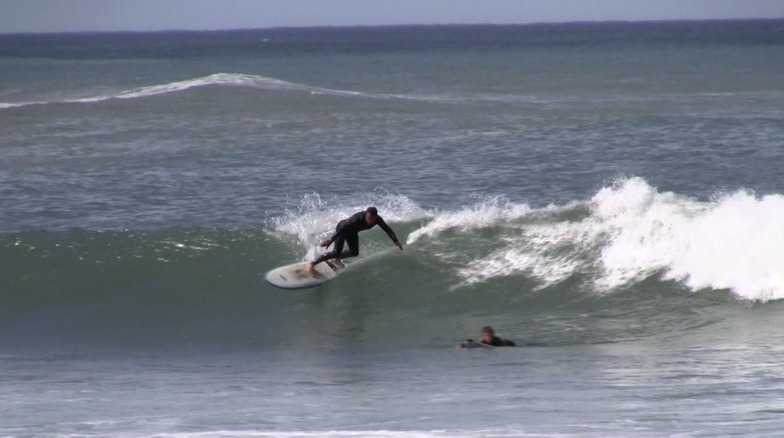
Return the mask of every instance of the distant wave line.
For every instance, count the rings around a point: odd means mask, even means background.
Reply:
[[[315,95],[343,96],[379,99],[394,99],[432,101],[445,100],[445,98],[376,93],[346,90],[332,89],[296,83],[264,76],[232,73],[216,73],[207,76],[164,84],[140,87],[120,92],[115,94],[69,99],[49,101],[5,102],[0,102],[0,109],[6,109],[38,105],[44,105],[56,103],[93,103],[116,99],[134,99],[179,92],[191,89],[213,86],[245,87],[276,91],[300,91]]]

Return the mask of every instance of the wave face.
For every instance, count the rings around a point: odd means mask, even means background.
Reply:
[[[0,36],[0,211],[0,344],[29,349],[41,344],[206,348],[351,345],[400,348],[451,345],[489,323],[521,343],[582,344],[681,337],[686,332],[705,330],[735,334],[723,322],[766,320],[783,301],[781,217],[784,175],[782,153],[781,21],[754,22],[400,27],[361,29],[300,29],[236,32]],[[343,275],[319,289],[290,293],[263,284],[261,274],[274,267],[316,256],[318,243],[342,217],[375,204],[406,244],[399,253],[378,230],[363,233],[361,255]],[[748,334],[767,325],[746,324]]]
[[[154,231],[31,231],[3,235],[0,244],[3,343],[31,346],[41,342],[61,342],[160,345],[228,345],[274,346],[283,342],[310,346],[357,340],[379,344],[444,345],[458,333],[492,319],[526,342],[542,343],[602,342],[673,335],[708,324],[751,303],[768,304],[784,298],[784,281],[779,268],[784,260],[784,234],[777,219],[784,215],[784,197],[778,195],[757,196],[749,192],[720,193],[707,202],[669,192],[660,192],[640,178],[628,178],[603,188],[588,200],[538,208],[494,197],[450,211],[426,210],[402,195],[387,196],[378,206],[406,245],[403,253],[392,248],[383,232],[372,230],[361,234],[361,254],[344,274],[321,288],[297,292],[281,291],[263,283],[260,276],[270,268],[315,256],[317,242],[331,231],[324,223],[333,223],[364,205],[365,199],[342,202],[313,195],[302,198],[300,204],[271,219],[260,229],[182,228]],[[401,324],[415,330],[401,333]],[[271,334],[286,332],[285,340]]]

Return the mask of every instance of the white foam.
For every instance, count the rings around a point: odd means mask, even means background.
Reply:
[[[495,225],[519,219],[532,211],[528,205],[511,203],[501,198],[495,197],[475,205],[469,206],[461,210],[453,212],[443,212],[437,215],[434,220],[409,235],[406,243],[411,244],[424,237],[433,237],[449,229],[455,229],[463,231]]]
[[[454,211],[435,213],[434,219],[408,236],[408,244],[433,245],[429,250],[454,268],[466,285],[521,273],[536,280],[541,289],[576,275],[589,279],[587,287],[598,292],[608,292],[656,276],[681,282],[692,291],[726,289],[742,299],[762,301],[784,299],[784,196],[775,193],[761,197],[747,191],[719,194],[707,202],[671,192],[660,192],[642,179],[635,177],[621,180],[598,191],[590,200],[561,207],[551,206],[539,209],[494,198]]]
[[[477,283],[495,277],[499,277],[523,273],[538,280],[539,284],[538,288],[544,288],[564,280],[569,277],[590,267],[590,263],[581,255],[585,250],[580,242],[589,242],[591,239],[585,239],[585,233],[591,231],[585,226],[580,224],[558,223],[557,224],[526,226],[514,237],[507,238],[504,246],[478,260],[472,261],[458,272],[467,284]]]
[[[448,241],[451,235],[463,236],[482,229],[495,228],[494,237],[488,238],[480,233],[475,235],[469,246],[456,244],[451,249],[459,254],[450,253],[450,248],[441,251],[437,254],[448,263],[457,263],[457,273],[463,280],[463,285],[483,282],[493,278],[523,273],[538,280],[541,288],[558,282],[586,268],[587,262],[576,253],[583,252],[582,242],[591,241],[583,236],[590,231],[585,224],[557,223],[546,220],[576,206],[570,204],[565,207],[551,206],[534,211],[528,204],[514,203],[499,197],[493,197],[457,211],[438,213],[434,220],[409,235],[408,244],[424,241]]]
[[[619,183],[615,186],[601,189],[593,198],[591,202],[596,231],[604,237],[606,242],[599,256],[599,261],[604,270],[597,282],[600,289],[613,288],[632,282],[641,280],[667,267],[674,254],[681,250],[680,245],[690,215],[702,208],[700,204],[687,198],[670,193],[660,194],[640,178],[632,178]]]
[[[748,192],[737,192],[720,199],[690,223],[682,245],[683,249],[672,258],[667,275],[671,278],[682,280],[693,289],[712,288],[723,288],[730,289],[739,296],[750,299],[764,301],[784,298],[784,225],[784,198],[780,195],[770,195],[759,198]]]
[[[784,298],[784,227],[780,226],[784,218],[784,198],[780,195],[769,195],[761,197],[746,191],[720,195],[710,202],[703,202],[671,193],[659,193],[640,178],[631,178],[614,187],[603,189],[593,198],[595,219],[608,238],[599,258],[604,271],[599,283],[607,287],[615,287],[642,279],[656,272],[662,272],[665,278],[681,281],[694,291],[707,288],[728,289],[741,298],[764,301]]]

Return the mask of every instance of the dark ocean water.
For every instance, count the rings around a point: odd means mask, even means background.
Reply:
[[[2,436],[731,436],[776,436],[782,428],[782,302],[784,287],[784,21],[767,21],[289,29],[246,31],[0,36],[0,407]],[[317,289],[289,293],[262,283],[264,271],[311,257],[338,220],[374,204],[406,247],[399,253],[378,229],[361,234],[361,255],[340,277]],[[522,348],[458,352],[453,346],[488,324]]]

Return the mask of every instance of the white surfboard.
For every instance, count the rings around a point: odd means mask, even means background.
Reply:
[[[479,342],[474,341],[469,339],[459,345],[463,348],[482,348],[491,349],[495,348],[494,346],[487,344]]]
[[[264,280],[276,287],[284,289],[301,289],[314,287],[318,286],[335,277],[342,268],[332,265],[327,262],[317,264],[314,269],[315,271],[315,276],[310,275],[306,269],[306,262],[302,262],[279,267],[271,270],[264,274]]]

